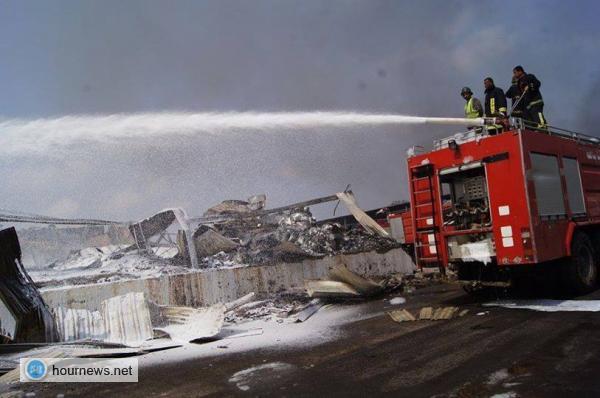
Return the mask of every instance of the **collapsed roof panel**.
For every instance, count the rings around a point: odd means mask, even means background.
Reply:
[[[0,330],[4,341],[25,342],[51,342],[57,340],[57,334],[53,318],[49,310],[46,306],[38,290],[24,268],[21,262],[21,251],[17,233],[13,227],[0,231]]]

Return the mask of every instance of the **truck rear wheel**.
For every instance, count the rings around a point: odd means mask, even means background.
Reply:
[[[597,256],[594,248],[588,235],[584,233],[577,233],[573,238],[571,249],[571,257],[569,261],[566,265],[566,277],[570,290],[576,294],[585,294],[595,289],[598,281],[598,268],[596,262]]]

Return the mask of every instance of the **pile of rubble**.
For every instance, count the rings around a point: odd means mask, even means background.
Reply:
[[[251,202],[235,201],[235,207],[224,206],[225,202],[217,206],[221,209],[227,209],[221,214],[213,207],[204,215],[227,214],[233,217],[208,225],[201,225],[194,234],[200,267],[211,268],[244,264],[266,264],[282,261],[296,261],[311,257],[320,257],[339,254],[348,254],[371,251],[385,251],[401,246],[397,241],[382,234],[374,233],[360,225],[356,225],[346,228],[337,223],[317,223],[308,207],[283,210],[282,212],[248,217],[252,213],[242,206],[250,206]],[[222,244],[212,245],[212,251],[219,250],[215,253],[198,248],[198,238],[209,233],[211,241],[220,240]],[[229,242],[225,243],[222,238],[226,238]],[[234,217],[243,215],[246,217]]]
[[[132,240],[119,245],[86,248],[72,251],[68,258],[56,261],[44,268],[31,270],[31,276],[40,287],[47,287],[112,282],[124,280],[157,277],[169,274],[193,272],[194,269],[209,269],[296,262],[309,258],[374,251],[386,252],[402,245],[389,237],[386,231],[358,207],[351,193],[346,192],[272,209],[265,209],[266,195],[256,195],[245,201],[237,200],[227,200],[210,208],[200,218],[190,218],[181,208],[168,209],[128,226]],[[358,223],[346,227],[334,222],[317,222],[307,206],[334,200],[343,202],[356,219]]]

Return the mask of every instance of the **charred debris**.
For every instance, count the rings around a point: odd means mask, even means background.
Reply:
[[[153,254],[152,247],[176,246],[178,254],[174,260],[193,268],[214,268],[237,265],[266,265],[279,262],[294,262],[309,258],[373,251],[384,252],[401,246],[374,220],[359,208],[351,192],[345,192],[273,209],[265,209],[266,195],[256,195],[245,200],[227,200],[208,209],[200,218],[188,218],[182,209],[168,209],[130,226],[130,232],[136,242],[123,251],[137,250],[144,253]],[[357,222],[345,225],[337,222],[317,222],[308,206],[334,201],[339,201],[344,204]],[[177,225],[175,235],[172,225]]]

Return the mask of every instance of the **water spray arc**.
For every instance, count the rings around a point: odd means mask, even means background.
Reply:
[[[252,130],[268,133],[315,128],[346,128],[366,126],[401,125],[422,125],[433,124],[463,126],[477,126],[494,123],[494,119],[486,118],[469,119],[457,118],[424,117],[388,114],[371,114],[347,112],[278,112],[268,113],[246,112],[198,113],[171,112],[173,113],[153,113],[68,116],[56,118],[29,119],[0,119],[0,152],[7,154],[40,153],[56,148],[64,147],[82,142],[115,143],[123,139],[134,139],[139,140],[162,137],[181,136],[221,135]]]

